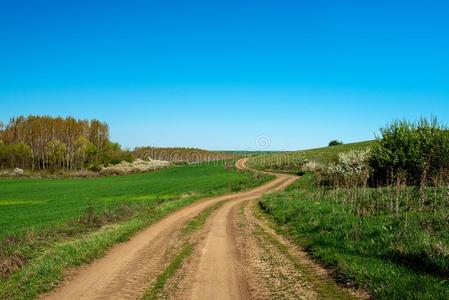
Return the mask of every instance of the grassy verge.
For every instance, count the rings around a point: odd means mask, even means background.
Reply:
[[[174,210],[180,208],[193,202],[193,199],[181,199],[183,200],[169,202],[159,205],[152,211],[151,215],[141,215],[123,223],[106,226],[100,230],[92,232],[82,237],[64,242],[56,243],[47,249],[41,255],[30,261],[22,268],[0,283],[0,298],[5,299],[21,299],[34,298],[39,293],[48,291],[56,286],[63,276],[63,271],[69,267],[77,266],[91,261],[95,258],[105,253],[107,249],[116,243],[125,241],[140,229],[160,219]]]
[[[395,197],[397,191],[385,189],[328,190],[321,188],[311,188],[307,181],[311,179],[307,177],[295,187],[302,185],[302,189],[292,188],[288,191],[267,196],[260,202],[261,209],[268,213],[284,234],[303,247],[323,264],[336,270],[336,275],[343,281],[349,280],[366,289],[378,299],[449,299],[449,218],[449,202],[443,191],[429,189],[426,202],[420,202],[413,196],[415,192],[413,188],[401,193],[401,198]]]
[[[292,255],[288,247],[280,242],[272,235],[259,226],[257,226],[257,234],[265,240],[275,246],[283,255],[289,259],[297,270],[300,271],[305,280],[312,285],[314,289],[318,294],[320,299],[356,299],[355,297],[348,293],[337,287],[334,282],[325,279],[317,274],[315,269],[308,265],[299,262],[297,258]],[[253,210],[254,215],[258,218],[265,221],[267,220],[266,215],[263,210],[258,207],[258,209]],[[271,222],[272,227],[279,232],[279,227]]]
[[[220,207],[224,202],[219,202],[219,203],[212,205],[207,208],[196,217],[186,223],[182,231],[182,235],[185,240],[184,244],[178,254],[174,258],[168,266],[157,278],[155,283],[152,288],[147,291],[142,298],[148,300],[159,299],[160,294],[163,290],[168,280],[174,276],[176,272],[180,269],[185,259],[193,252],[196,242],[192,242],[187,239],[195,232],[200,230],[204,225],[211,213]]]
[[[220,165],[205,165],[198,166],[181,166],[152,173],[118,177],[78,179],[44,179],[0,180],[0,224],[0,299],[33,298],[38,294],[52,289],[60,282],[66,269],[86,263],[104,254],[106,250],[115,244],[126,240],[139,230],[160,219],[172,211],[179,209],[201,198],[257,186],[270,178],[224,168]]]

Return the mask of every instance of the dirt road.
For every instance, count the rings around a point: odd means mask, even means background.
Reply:
[[[235,233],[234,235],[231,219],[233,209],[243,202],[258,198],[259,197],[246,198],[244,197],[227,203],[212,217],[208,225],[209,229],[206,240],[201,246],[201,260],[194,281],[194,286],[191,299],[248,299],[250,294],[244,275],[245,267],[241,263],[235,243]],[[282,191],[297,179],[296,178],[288,178],[270,191]]]
[[[248,214],[238,214],[238,208],[252,200],[257,199],[269,192],[281,191],[297,180],[297,176],[276,174],[276,178],[260,187],[245,192],[206,199],[173,213],[164,219],[142,231],[128,241],[112,248],[107,255],[87,266],[76,270],[54,291],[41,297],[45,299],[139,299],[155,281],[158,275],[167,267],[171,258],[170,253],[176,252],[179,233],[184,224],[215,203],[226,202],[209,217],[194,253],[183,266],[184,276],[179,277],[179,282],[175,282],[172,294],[166,294],[166,298],[183,299],[230,299],[271,298],[269,276],[277,273],[268,266],[263,268],[266,251],[260,252],[266,245],[255,240],[257,233],[253,230],[241,231],[238,222],[248,222],[247,218],[239,219]],[[300,289],[290,291],[292,299],[298,298],[298,292],[304,295],[315,295],[313,291],[306,293],[305,283],[300,285]],[[246,159],[237,161],[237,168],[246,169]],[[301,271],[291,269],[287,273],[297,275]],[[288,280],[304,282],[304,279],[290,279]],[[255,229],[253,221],[249,227]],[[280,278],[288,276],[281,273]],[[273,249],[267,249],[270,254]],[[283,284],[283,279],[278,283]]]
[[[91,264],[76,271],[53,292],[41,298],[46,299],[134,299],[139,297],[154,277],[162,271],[164,267],[163,261],[164,255],[174,242],[175,233],[179,230],[185,222],[198,214],[210,205],[224,200],[233,201],[245,199],[255,199],[292,179],[287,176],[280,176],[270,182],[252,190],[240,193],[212,198],[201,201],[174,213],[157,223],[140,232],[128,242],[120,244],[111,249],[107,255]],[[241,160],[237,164],[239,168],[245,168],[245,161]]]

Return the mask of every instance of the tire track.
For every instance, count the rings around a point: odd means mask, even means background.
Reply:
[[[141,231],[128,241],[115,246],[103,257],[84,267],[78,268],[53,291],[40,297],[42,299],[135,299],[140,297],[148,287],[164,269],[168,262],[165,254],[176,242],[176,234],[182,227],[185,222],[193,218],[210,205],[224,200],[229,201],[216,213],[225,221],[219,224],[225,226],[219,228],[215,233],[223,237],[225,249],[231,249],[232,243],[228,244],[226,229],[228,210],[232,207],[231,203],[259,198],[267,192],[279,190],[288,185],[287,182],[292,182],[297,179],[287,175],[278,175],[275,179],[257,188],[244,192],[206,199],[195,203],[171,214],[162,220]],[[232,291],[239,280],[232,274],[239,274],[240,270],[225,270],[226,279],[233,284],[229,286]],[[210,243],[211,250],[206,252],[213,255],[213,260],[219,259],[220,251]],[[236,166],[240,169],[246,169],[246,158],[237,162]],[[207,292],[214,293],[212,286]]]
[[[183,299],[247,299],[251,298],[250,288],[248,284],[248,279],[245,274],[246,266],[241,263],[239,252],[235,239],[235,229],[233,223],[235,209],[242,203],[247,201],[259,199],[263,194],[259,194],[246,197],[242,197],[226,203],[211,217],[206,226],[206,233],[196,252],[197,258],[188,266],[187,275],[181,286],[182,291],[180,293]],[[280,183],[265,192],[277,192],[283,190],[297,180],[297,176],[285,175],[278,175]]]

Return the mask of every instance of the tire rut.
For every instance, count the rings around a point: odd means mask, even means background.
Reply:
[[[135,299],[141,297],[145,290],[157,277],[167,264],[167,254],[176,242],[176,234],[185,222],[193,218],[210,205],[226,200],[231,203],[238,201],[258,198],[267,192],[276,190],[291,178],[281,174],[278,177],[263,185],[248,191],[206,199],[195,203],[171,214],[160,221],[141,231],[128,241],[112,247],[105,256],[86,266],[71,271],[64,281],[52,292],[42,295],[40,299]],[[245,169],[246,158],[237,162],[237,168]],[[225,204],[217,213],[229,205]],[[215,251],[205,251],[210,254]],[[226,233],[221,237],[226,237]],[[236,282],[233,278],[231,282]]]
[[[256,197],[246,198],[228,202],[213,215],[209,218],[203,231],[201,240],[197,248],[172,281],[166,299],[344,299],[370,299],[369,295],[362,291],[342,287],[335,283],[326,270],[315,263],[303,252],[284,238],[278,235],[252,213],[256,204]],[[295,181],[295,177],[290,177],[272,190],[277,191],[282,190]]]
[[[205,228],[203,236],[193,256],[184,266],[180,272],[183,274],[180,281],[176,284],[171,284],[179,287],[173,293],[170,299],[251,299],[251,287],[248,278],[247,265],[242,262],[241,257],[241,250],[236,240],[235,215],[236,208],[242,203],[252,200],[259,199],[264,193],[260,194],[234,199],[225,203],[214,215],[210,216]],[[298,179],[296,176],[280,175],[280,182],[266,192],[275,192],[283,190]]]

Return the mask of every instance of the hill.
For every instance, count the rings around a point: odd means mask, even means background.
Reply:
[[[250,158],[249,165],[256,169],[277,170],[279,171],[294,172],[302,171],[300,169],[301,164],[305,161],[311,161],[311,160],[326,164],[336,160],[339,153],[354,150],[369,148],[376,144],[376,140],[368,141],[318,148],[299,151],[274,153],[255,156]]]

